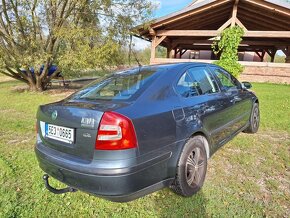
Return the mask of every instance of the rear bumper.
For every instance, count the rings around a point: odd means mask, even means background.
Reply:
[[[63,158],[65,156],[58,155],[54,155],[55,151],[46,147],[41,143],[36,145],[35,150],[41,169],[51,176],[67,185],[85,192],[93,194],[112,201],[121,202],[125,202],[133,200],[137,198],[153,192],[169,185],[173,179],[168,177],[167,164],[171,156],[171,151],[143,162],[135,161],[136,164],[120,168],[116,168],[116,166],[124,166],[125,160],[114,161],[111,168],[99,168],[105,164],[101,164],[96,161],[86,163],[71,159]]]

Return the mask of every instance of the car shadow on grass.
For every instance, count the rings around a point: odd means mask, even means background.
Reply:
[[[206,199],[202,190],[200,191],[195,195],[191,197],[183,197],[178,195],[173,192],[168,188],[167,188],[155,193],[151,194],[155,197],[156,204],[155,205],[157,213],[162,217],[208,217],[206,210],[206,208],[208,200]]]

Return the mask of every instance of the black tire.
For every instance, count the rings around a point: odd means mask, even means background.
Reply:
[[[245,133],[249,133],[252,134],[257,133],[258,129],[259,129],[260,121],[260,115],[259,104],[257,103],[255,103],[252,110],[250,121],[250,123],[247,129],[244,130]]]
[[[206,138],[202,136],[195,136],[189,140],[185,145],[182,151],[178,162],[176,175],[175,179],[173,183],[170,187],[174,192],[185,197],[189,197],[195,194],[200,190],[203,185],[205,179],[207,168],[207,156],[205,148]]]

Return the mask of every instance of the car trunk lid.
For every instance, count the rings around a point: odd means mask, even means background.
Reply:
[[[43,144],[48,147],[63,153],[72,155],[81,159],[89,161],[93,159],[95,150],[95,145],[97,134],[99,124],[105,111],[109,110],[110,111],[126,106],[126,103],[98,102],[70,101],[64,101],[60,102],[38,107],[39,108],[37,116],[39,129],[39,134]],[[72,134],[71,141],[67,140],[66,136],[64,132],[69,130],[73,131],[69,134]],[[52,136],[50,133],[55,133],[54,130],[61,133]],[[51,131],[50,128],[56,128]],[[57,138],[63,136],[63,138]]]

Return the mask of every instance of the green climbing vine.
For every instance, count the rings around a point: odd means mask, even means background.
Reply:
[[[233,76],[238,77],[242,72],[244,68],[243,67],[238,61],[238,48],[244,34],[244,30],[241,27],[237,26],[233,26],[235,27],[231,27],[224,29],[219,37],[216,37],[220,39],[215,40],[212,46],[213,52],[217,55],[221,54],[220,55],[220,59],[214,63],[222,67],[232,74]]]

